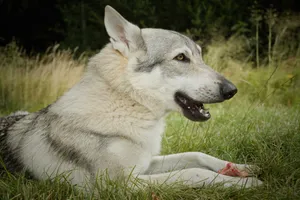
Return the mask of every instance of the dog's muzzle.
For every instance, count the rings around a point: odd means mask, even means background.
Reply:
[[[219,97],[208,102],[202,102],[197,100],[193,99],[183,92],[179,91],[175,92],[174,98],[175,102],[180,106],[184,115],[184,116],[193,121],[204,121],[209,120],[211,116],[208,110],[204,108],[204,107],[203,103],[215,103],[230,99],[231,98],[237,93],[237,88],[229,81],[225,79],[224,79],[219,83],[219,88],[220,94],[219,92]]]

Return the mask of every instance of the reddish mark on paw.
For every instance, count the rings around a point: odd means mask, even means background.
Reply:
[[[160,199],[153,191],[151,196],[152,198],[152,200],[160,200]]]
[[[238,177],[247,177],[249,175],[247,171],[241,170],[240,170],[236,167],[235,167],[233,163],[227,163],[225,167],[217,172],[220,174],[229,176]]]

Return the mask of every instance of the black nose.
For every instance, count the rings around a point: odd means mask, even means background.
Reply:
[[[221,93],[224,99],[226,99],[226,100],[231,98],[237,93],[237,89],[234,84],[227,80],[225,80],[222,82],[221,89]]]

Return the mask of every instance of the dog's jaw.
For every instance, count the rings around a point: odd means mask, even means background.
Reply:
[[[174,99],[176,103],[180,106],[184,116],[193,121],[205,121],[209,119],[210,119],[211,116],[208,110],[204,108],[204,107],[203,103],[192,99],[185,94],[181,92],[176,92],[174,96]]]

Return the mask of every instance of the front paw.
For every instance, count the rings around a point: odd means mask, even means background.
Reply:
[[[233,163],[228,162],[225,167],[219,170],[218,173],[224,175],[236,177],[248,177],[253,176],[257,174],[261,171],[259,167],[255,165],[236,164]]]
[[[239,189],[241,188],[245,188],[256,187],[260,186],[264,183],[258,179],[254,177],[246,177],[242,178],[234,177],[231,181],[227,181],[224,185],[226,187],[235,187]]]
[[[237,168],[242,171],[246,172],[248,177],[253,176],[259,175],[261,172],[262,171],[261,168],[256,165],[239,164],[238,164],[235,164],[236,168]]]
[[[241,178],[241,182],[237,185],[247,188],[252,187],[257,187],[262,185],[264,183],[258,179],[254,177],[247,177],[245,178]]]

